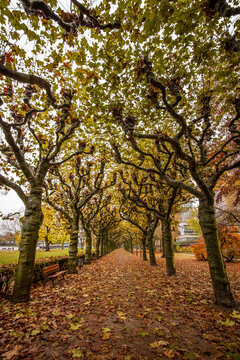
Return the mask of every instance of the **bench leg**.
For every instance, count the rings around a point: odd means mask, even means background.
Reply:
[[[52,283],[52,287],[54,287],[54,279],[51,279]]]

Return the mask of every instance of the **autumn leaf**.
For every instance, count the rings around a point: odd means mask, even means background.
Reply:
[[[218,322],[222,325],[227,326],[234,326],[235,324],[235,322],[234,321],[227,318],[225,321],[218,320],[220,321]]]
[[[80,323],[70,323],[70,329],[73,330],[77,330],[83,325]]]
[[[143,338],[147,336],[149,336],[151,335],[147,332],[138,332],[137,335]]]
[[[168,344],[168,342],[160,340],[161,341],[156,341],[152,343],[149,344],[151,348],[156,348],[164,346],[167,346]]]
[[[79,347],[77,348],[76,348],[72,350],[72,354],[73,358],[83,358],[84,356],[84,355],[80,347]]]
[[[233,310],[232,314],[230,316],[237,319],[240,319],[240,312],[239,312],[235,310]]]
[[[118,311],[117,314],[118,318],[125,320],[126,318],[126,313],[124,313],[120,311]]]
[[[34,336],[35,336],[41,333],[43,331],[39,328],[35,328],[37,329],[32,330],[31,335]]]
[[[103,339],[101,340],[109,340],[109,339],[111,336],[111,329],[107,328],[102,328],[102,333],[103,333],[101,338]]]
[[[2,355],[6,360],[10,360],[11,359],[15,356],[18,356],[19,352],[22,348],[22,345],[16,345],[13,349],[9,351],[2,354]]]

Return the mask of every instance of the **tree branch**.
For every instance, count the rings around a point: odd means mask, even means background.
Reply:
[[[0,184],[4,185],[14,190],[22,201],[23,201],[24,205],[28,204],[27,203],[27,197],[20,186],[4,177],[5,176],[0,175]]]
[[[52,94],[51,90],[51,86],[47,81],[42,78],[35,75],[31,75],[19,72],[11,69],[0,63],[0,74],[7,77],[15,80],[21,83],[26,83],[39,86],[41,88],[45,89],[49,100],[54,107],[57,108],[59,107],[56,104],[56,99]]]

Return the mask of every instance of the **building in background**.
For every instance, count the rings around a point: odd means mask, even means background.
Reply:
[[[179,220],[178,229],[175,240],[176,244],[180,245],[181,246],[187,246],[196,243],[199,237],[199,235],[192,230],[188,225],[187,222],[193,215],[193,209],[196,205],[196,203],[194,202],[190,202],[186,204],[186,211],[179,214]]]

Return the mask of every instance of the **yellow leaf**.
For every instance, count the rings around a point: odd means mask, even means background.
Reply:
[[[240,312],[239,312],[235,310],[234,309],[231,315],[231,317],[233,317],[239,319],[240,319]]]
[[[235,322],[234,321],[227,318],[225,321],[220,321],[222,320],[219,321],[221,325],[227,326],[231,326],[235,325]]]
[[[73,330],[77,330],[83,325],[80,323],[70,323],[70,329]]]
[[[137,335],[141,337],[143,337],[150,336],[148,332],[139,332]]]
[[[121,319],[125,320],[126,318],[125,314],[126,316],[126,314],[122,312],[118,311],[117,314],[117,316]]]
[[[83,358],[84,355],[80,347],[79,347],[77,348],[76,348],[72,350],[73,358]]]
[[[102,336],[102,340],[109,340],[110,336],[111,338],[111,334],[109,331],[108,333],[104,333]]]

